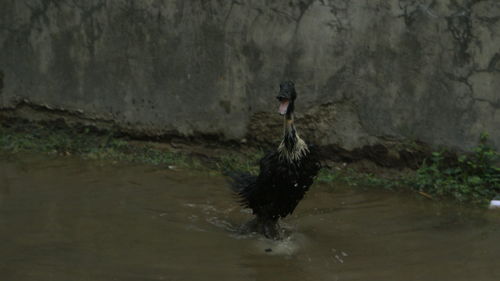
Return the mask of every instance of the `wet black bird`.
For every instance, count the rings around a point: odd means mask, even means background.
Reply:
[[[297,95],[293,81],[285,81],[280,84],[280,90],[277,98],[279,102],[279,113],[284,116],[284,132],[283,139],[277,148],[263,157],[260,161],[260,172],[258,176],[246,174],[230,174],[232,180],[232,186],[243,206],[251,209],[256,218],[246,225],[250,231],[260,232],[267,237],[275,239],[279,238],[278,220],[292,213],[311,185],[320,168],[319,157],[314,147],[309,146],[300,138],[294,125],[294,111]]]

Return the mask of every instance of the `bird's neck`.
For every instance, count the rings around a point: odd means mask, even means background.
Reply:
[[[294,125],[294,118],[293,114],[288,114],[288,112],[285,116],[284,121],[284,131],[283,142],[288,150],[293,150],[299,138],[296,129]]]
[[[289,161],[295,161],[301,159],[309,151],[305,142],[300,138],[294,125],[294,118],[293,113],[286,113],[284,120],[284,134],[283,139],[281,143],[278,148],[281,157]]]

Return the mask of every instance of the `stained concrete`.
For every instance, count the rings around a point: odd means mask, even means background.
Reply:
[[[213,135],[226,140],[254,139],[265,142],[279,138],[281,132],[274,99],[279,81],[288,78],[295,81],[299,95],[297,103],[298,121],[303,137],[324,146],[332,145],[347,150],[393,141],[422,141],[431,145],[465,149],[473,148],[482,132],[488,132],[493,144],[500,149],[500,4],[497,0],[360,0],[257,1],[115,0],[2,0],[0,5],[0,105],[4,113],[32,118],[33,114],[21,109],[27,106],[35,110],[54,111],[90,122],[108,122],[125,129],[152,135]]]

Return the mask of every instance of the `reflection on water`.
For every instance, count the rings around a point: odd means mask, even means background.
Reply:
[[[381,192],[364,192],[315,184],[294,215],[283,222],[283,226],[290,234],[282,242],[271,241],[256,235],[239,233],[238,228],[252,216],[235,204],[224,178],[186,171],[172,171],[144,166],[85,161],[69,158],[48,159],[40,156],[2,156],[0,161],[0,280],[286,280],[500,280],[500,212],[469,210],[447,207],[405,195]]]

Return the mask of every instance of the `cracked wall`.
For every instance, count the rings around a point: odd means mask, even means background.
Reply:
[[[419,140],[430,144],[466,149],[476,145],[480,133],[488,131],[495,146],[500,147],[500,2],[493,0],[324,0],[260,1],[106,0],[5,0],[0,3],[0,106],[15,113],[16,106],[31,104],[84,116],[88,120],[112,121],[123,128],[148,134],[215,135],[225,139],[251,138],[267,142],[280,138],[281,129],[273,98],[280,80],[288,78],[295,80],[299,92],[298,121],[304,137],[322,145],[334,145],[350,150],[390,140]]]

